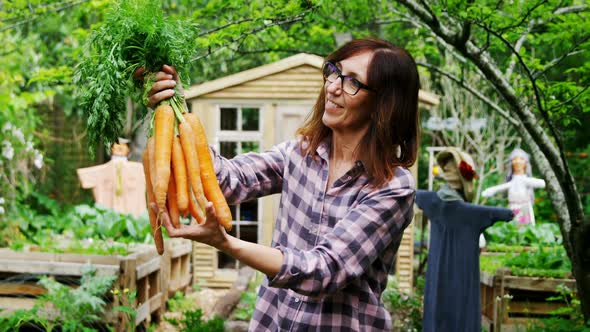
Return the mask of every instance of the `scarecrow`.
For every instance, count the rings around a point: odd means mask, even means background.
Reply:
[[[534,198],[534,189],[545,187],[545,180],[534,178],[532,176],[529,155],[523,150],[517,148],[509,155],[510,164],[507,170],[506,183],[488,188],[482,192],[482,197],[490,197],[499,192],[508,191],[508,200],[510,209],[514,212],[515,218],[520,225],[531,224],[535,225],[535,219],[533,210]]]
[[[510,221],[514,215],[510,209],[475,205],[471,204],[474,194],[473,180],[477,177],[472,157],[456,148],[447,148],[435,156],[446,184],[437,192],[417,190],[416,203],[430,221],[430,242],[426,272],[424,301],[423,332],[441,331],[468,332],[481,331],[479,259],[479,238],[485,229],[497,221]]]

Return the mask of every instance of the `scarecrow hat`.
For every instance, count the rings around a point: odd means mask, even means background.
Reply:
[[[471,202],[474,197],[474,188],[473,179],[478,177],[474,169],[475,166],[472,157],[468,154],[455,147],[450,147],[440,152],[436,156],[436,161],[441,168],[449,162],[454,162],[457,174],[448,174],[452,176],[455,175],[460,179],[463,193],[467,202]],[[443,173],[445,172],[443,168]]]

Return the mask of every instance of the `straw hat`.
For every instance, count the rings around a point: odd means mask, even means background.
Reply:
[[[475,167],[474,162],[471,156],[465,152],[455,147],[449,147],[437,154],[436,159],[438,164],[442,169],[444,179],[455,189],[462,189],[466,202],[470,202],[473,200],[474,190],[473,179],[478,177],[474,169]],[[453,162],[453,167],[444,167],[448,162]]]

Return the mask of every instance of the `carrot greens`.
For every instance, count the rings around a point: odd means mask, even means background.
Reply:
[[[174,66],[182,79],[187,79],[191,58],[195,52],[194,40],[197,36],[197,27],[193,22],[164,16],[161,1],[149,0],[122,0],[114,3],[106,15],[105,21],[93,31],[87,42],[86,51],[75,70],[75,82],[83,111],[87,118],[88,137],[91,148],[102,142],[108,147],[121,135],[124,125],[128,96],[138,104],[146,104],[146,97],[154,80],[149,78],[165,64]],[[178,92],[173,99],[166,101],[175,109],[175,115],[180,114],[184,99]],[[140,66],[145,68],[145,78],[138,78],[133,75]],[[145,116],[146,108],[141,108],[141,116]]]

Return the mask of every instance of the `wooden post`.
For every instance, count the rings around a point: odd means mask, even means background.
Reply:
[[[132,254],[121,258],[120,267],[121,274],[120,275],[118,284],[122,293],[126,288],[130,291],[139,291],[136,282],[136,272],[137,258],[136,254]],[[129,326],[135,327],[135,321],[130,321],[127,314],[123,312],[118,312],[118,323],[116,327],[116,332],[122,332],[127,330],[126,327]],[[120,303],[120,305],[128,306],[132,308],[136,308],[139,295],[138,293],[133,303]]]

